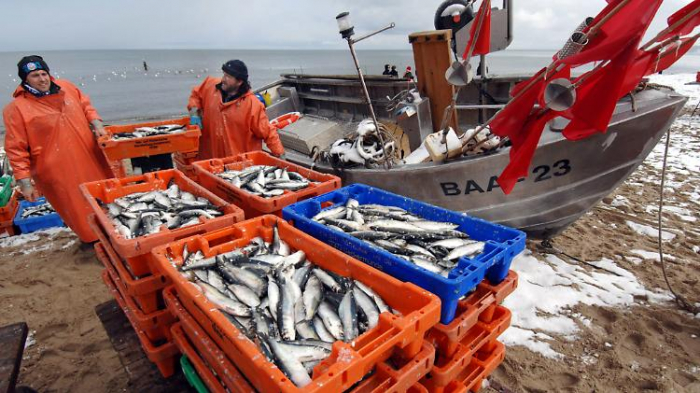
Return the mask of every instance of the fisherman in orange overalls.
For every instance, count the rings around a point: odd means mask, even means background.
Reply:
[[[54,80],[47,64],[41,56],[26,56],[18,64],[18,74],[22,81],[13,94],[14,100],[4,108],[3,115],[6,129],[5,149],[22,194],[27,201],[35,201],[41,192],[65,222],[79,237],[82,242],[89,243],[98,240],[86,221],[91,209],[79,189],[79,184],[114,177],[96,141],[96,137],[105,133],[101,119],[87,96],[71,83],[65,80]]]
[[[276,128],[269,123],[264,106],[253,94],[248,79],[248,71],[246,66],[241,60],[232,60],[222,66],[223,74],[221,78],[207,77],[200,86],[193,89],[188,104],[191,124],[200,126],[202,133],[200,141],[199,159],[221,158],[248,152],[262,150],[263,140],[273,155],[283,158],[284,150]]]

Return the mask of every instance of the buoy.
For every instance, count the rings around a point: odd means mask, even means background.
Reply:
[[[285,114],[274,119],[269,123],[279,129],[285,128],[287,126],[299,120],[303,115],[299,112],[292,112]]]

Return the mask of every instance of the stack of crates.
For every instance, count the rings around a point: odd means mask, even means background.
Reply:
[[[509,272],[511,262],[515,256],[524,250],[526,237],[523,232],[417,201],[376,188],[359,184],[355,184],[324,195],[289,206],[283,210],[283,217],[300,230],[402,281],[411,282],[437,295],[442,301],[441,322],[429,331],[428,339],[433,345],[436,352],[434,367],[420,383],[431,392],[460,391],[465,388],[477,392],[481,386],[481,381],[491,374],[504,358],[506,348],[495,339],[510,325],[510,311],[498,304],[517,287],[517,277],[514,272]],[[350,198],[362,204],[374,204],[399,207],[428,220],[459,224],[457,230],[467,234],[471,239],[485,242],[484,252],[473,258],[462,257],[447,278],[423,269],[412,263],[345,233],[330,228],[311,219],[322,210],[345,205]]]
[[[190,125],[188,117],[175,119],[135,124],[107,126],[105,130],[107,134],[98,138],[98,143],[104,155],[110,166],[115,177],[122,178],[127,176],[121,160],[140,157],[144,157],[181,152],[190,156],[196,156],[199,146],[199,139],[201,135],[201,131],[198,126]],[[180,125],[186,127],[185,131],[166,135],[158,135],[140,138],[113,140],[113,134],[130,133],[141,127],[155,127],[163,125]]]
[[[261,151],[255,151],[227,158],[199,161],[193,164],[196,181],[206,188],[230,203],[234,203],[243,209],[247,218],[252,218],[267,214],[272,214],[282,217],[282,208],[303,200],[315,197],[340,188],[342,180],[335,176],[314,171],[275,157]],[[284,194],[277,197],[265,198],[250,193],[229,183],[217,175],[228,170],[239,171],[249,167],[258,165],[274,166],[285,169],[291,172],[295,172],[311,181],[308,187],[295,191],[286,190]]]
[[[182,172],[188,177],[193,180],[197,180],[194,162],[197,161],[198,153],[197,151],[193,152],[176,152],[172,154],[173,161],[176,169],[180,170]]]
[[[17,192],[13,190],[12,183],[12,177],[4,174],[0,179],[0,237],[5,236],[14,236],[16,232],[14,225],[14,218],[18,209],[18,197]]]
[[[153,250],[153,263],[173,284],[163,292],[168,309],[179,321],[170,329],[175,343],[191,362],[210,391],[253,391],[314,392],[337,391],[366,392],[424,392],[426,388],[419,383],[432,369],[435,359],[435,347],[426,339],[427,332],[439,321],[440,303],[436,296],[410,283],[404,283],[350,257],[297,230],[277,216],[266,215],[236,224],[229,228],[177,241]],[[185,246],[189,253],[201,251],[207,258],[241,248],[259,236],[270,243],[276,226],[280,237],[291,249],[303,251],[311,263],[343,277],[349,277],[362,282],[378,293],[398,314],[382,313],[376,326],[350,343],[335,341],[331,354],[314,368],[311,383],[300,389],[275,365],[267,360],[257,345],[247,337],[222,313],[206,297],[196,285],[186,280],[177,267],[183,264],[182,256]]]
[[[170,329],[175,320],[170,311],[165,308],[162,291],[164,287],[170,283],[169,278],[153,267],[151,260],[151,250],[155,247],[210,230],[214,230],[227,227],[243,219],[243,212],[235,206],[227,203],[196,184],[178,170],[168,170],[126,178],[104,180],[81,185],[81,191],[94,211],[89,220],[99,240],[95,247],[96,255],[105,267],[103,279],[136,331],[145,353],[154,362],[165,377],[172,376],[180,353],[173,341]],[[102,207],[118,198],[137,193],[167,189],[171,182],[177,185],[182,190],[207,199],[219,208],[225,215],[211,219],[200,219],[200,224],[171,230],[163,228],[155,234],[129,239],[118,233],[112,221]]]

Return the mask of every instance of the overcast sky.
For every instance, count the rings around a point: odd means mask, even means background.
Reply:
[[[359,44],[362,49],[411,49],[406,39],[409,33],[433,29],[433,18],[441,0],[297,0],[293,1],[253,0],[66,0],[40,0],[28,1],[0,0],[0,51],[64,50],[81,49],[341,49],[346,47],[337,32],[335,17],[340,11],[350,11],[357,32],[361,33],[380,28],[391,22],[396,22],[396,28]],[[560,47],[573,28],[587,16],[593,16],[605,6],[605,0],[515,0],[515,38],[511,49],[554,49]],[[650,30],[654,33],[666,26],[665,18],[691,0],[666,0]],[[494,0],[492,5],[501,7],[502,1]]]

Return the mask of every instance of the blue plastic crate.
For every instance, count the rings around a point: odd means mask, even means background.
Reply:
[[[65,225],[59,214],[55,213],[40,217],[35,217],[23,219],[21,217],[23,211],[28,208],[46,203],[45,198],[41,197],[36,202],[20,201],[18,210],[14,220],[15,225],[20,228],[21,233],[29,233],[43,229],[54,227],[60,227]]]
[[[372,187],[360,184],[355,184],[314,198],[291,205],[283,209],[284,220],[291,220],[294,226],[306,233],[358,259],[401,280],[411,282],[439,296],[442,302],[441,323],[448,324],[453,320],[459,299],[471,291],[486,277],[493,283],[498,283],[506,277],[513,258],[525,248],[526,235],[521,231],[421,202]],[[322,210],[345,204],[350,197],[362,204],[377,204],[400,207],[425,219],[459,224],[458,230],[467,234],[473,239],[486,242],[484,252],[474,258],[461,258],[456,266],[446,278],[421,268],[384,250],[349,235],[310,220]]]

